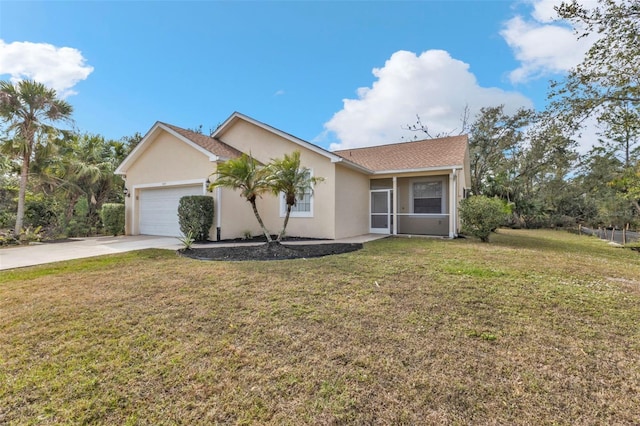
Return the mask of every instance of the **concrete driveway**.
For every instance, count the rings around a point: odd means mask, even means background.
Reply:
[[[54,243],[41,243],[25,246],[19,246],[0,249],[0,270],[5,270],[23,267],[96,256],[152,248],[175,250],[182,248],[183,244],[175,237],[148,236],[140,235],[138,236],[99,237],[75,238],[69,241]],[[327,240],[290,242],[286,244],[363,243],[387,237],[389,235],[377,234],[366,234],[360,236],[336,240]],[[238,245],[237,243],[217,244],[218,247]],[[207,246],[200,244],[194,244],[194,247]]]
[[[149,248],[158,248],[176,250],[183,246],[176,237],[143,236],[119,236],[117,237],[100,237],[78,238],[71,241],[54,243],[45,243],[33,245],[13,247],[0,249],[0,270],[4,270],[55,262],[137,250]]]

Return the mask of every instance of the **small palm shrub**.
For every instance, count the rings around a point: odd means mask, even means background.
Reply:
[[[190,232],[186,235],[179,236],[178,239],[183,245],[184,250],[191,250],[192,247],[194,242],[193,233],[194,232]]]

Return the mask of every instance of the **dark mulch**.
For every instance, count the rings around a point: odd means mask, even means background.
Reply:
[[[255,246],[246,246],[246,245],[230,247],[212,247],[185,249],[179,250],[178,253],[183,256],[200,260],[213,260],[240,261],[257,260],[262,261],[320,257],[330,255],[352,252],[361,249],[364,245],[357,243],[330,243],[299,245],[288,245],[276,243],[266,244]]]
[[[250,238],[243,238],[227,239],[214,241],[210,240],[205,242],[208,244],[214,245],[221,244],[227,244],[232,243],[236,244],[255,243],[261,242],[266,243],[267,241],[265,235],[257,235]],[[281,242],[289,242],[320,241],[329,241],[326,239],[322,239],[303,237],[290,236],[286,236],[282,238]],[[271,235],[272,240],[276,241],[278,235]]]

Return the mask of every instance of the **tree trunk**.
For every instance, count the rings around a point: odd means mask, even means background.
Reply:
[[[22,166],[21,171],[19,187],[18,204],[15,227],[14,231],[16,236],[19,236],[21,231],[23,227],[23,222],[25,210],[25,202],[27,185],[28,177],[28,171],[30,163],[30,151],[24,157]]]
[[[277,242],[281,242],[282,239],[285,233],[288,223],[292,206],[293,205],[287,204],[287,210],[283,225],[282,231],[278,234]]]
[[[74,209],[77,202],[79,198],[79,195],[75,194],[70,194],[68,200],[67,199],[68,203],[67,209],[65,213],[66,223],[69,224],[69,223],[73,217]]]
[[[640,213],[640,204],[638,200],[632,200],[632,202],[638,213],[639,215]]]
[[[254,214],[256,217],[266,238],[268,243],[271,243],[272,241],[271,237],[268,230],[266,228],[257,209],[257,206],[255,200],[249,200],[252,206]]]
[[[28,131],[26,137],[26,147],[22,163],[19,188],[18,205],[16,217],[16,221],[14,231],[18,238],[23,227],[23,223],[25,211],[25,202],[28,178],[31,156],[34,144],[34,135],[33,131]]]

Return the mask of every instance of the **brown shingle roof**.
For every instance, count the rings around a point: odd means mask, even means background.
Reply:
[[[163,125],[171,129],[185,138],[218,156],[224,158],[238,158],[242,153],[238,150],[230,146],[225,143],[213,138],[163,122],[159,122]]]
[[[453,166],[463,166],[468,140],[466,135],[391,144],[369,147],[334,151],[335,154],[340,156],[347,160],[362,166],[373,171],[381,171],[423,169]]]

